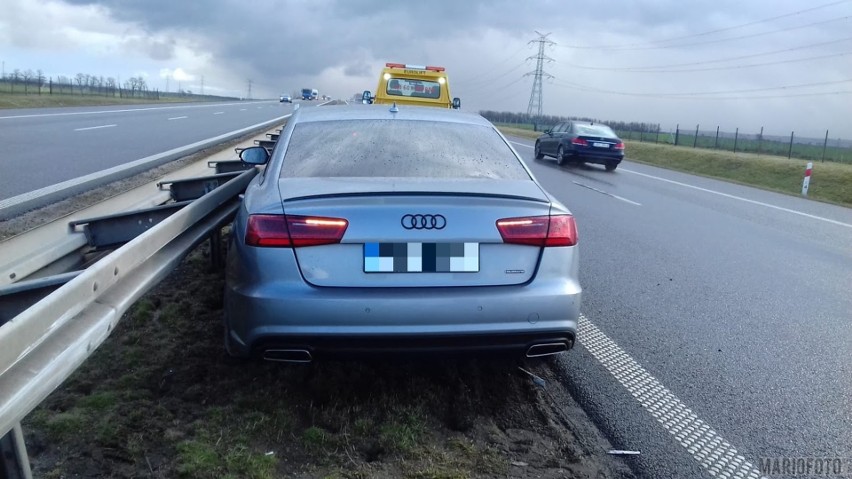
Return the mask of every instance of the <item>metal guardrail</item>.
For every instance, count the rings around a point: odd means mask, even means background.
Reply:
[[[258,171],[251,168],[180,210],[88,268],[43,299],[18,315],[0,328],[0,409],[0,437],[13,430],[19,432],[19,422],[76,370],[79,366],[110,334],[125,312],[134,302],[165,277],[191,249],[231,219],[240,204],[238,197]]]

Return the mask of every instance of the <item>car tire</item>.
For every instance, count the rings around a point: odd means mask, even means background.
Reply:
[[[608,162],[604,165],[606,171],[613,171],[617,168],[618,164],[618,162]]]
[[[540,143],[536,141],[534,148],[534,152],[535,158],[536,160],[540,160],[544,158],[544,154],[541,153],[540,147]]]
[[[560,145],[557,150],[556,156],[557,162],[560,166],[562,166],[566,164],[566,159],[564,155],[564,146]]]
[[[538,160],[544,158],[544,153],[541,152],[541,145],[539,142],[535,142],[535,149],[532,151],[535,151],[535,159]]]

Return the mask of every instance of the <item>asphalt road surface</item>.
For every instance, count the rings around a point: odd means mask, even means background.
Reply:
[[[625,457],[642,477],[757,477],[761,465],[776,459],[807,457],[841,459],[845,478],[852,475],[852,210],[630,162],[609,173],[598,165],[558,167],[553,159],[533,160],[533,140],[510,138],[541,183],[573,211],[577,219],[581,251],[581,280],[584,291],[580,346],[559,362],[567,368],[571,392],[618,449],[641,451],[639,455]]]
[[[280,104],[276,101],[204,103],[11,110],[0,110],[0,200],[92,173],[253,125],[284,115],[292,111],[292,104]]]

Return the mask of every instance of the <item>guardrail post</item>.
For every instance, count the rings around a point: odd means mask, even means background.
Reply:
[[[210,245],[210,254],[211,264],[210,262],[211,271],[218,271],[224,267],[223,257],[221,243],[221,229],[218,228],[211,232],[209,237]]]
[[[32,475],[27,455],[21,427],[18,422],[13,429],[0,439],[0,479],[32,479]]]

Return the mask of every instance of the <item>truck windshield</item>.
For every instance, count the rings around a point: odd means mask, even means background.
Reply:
[[[399,78],[393,78],[388,82],[386,91],[388,95],[425,98],[438,99],[441,94],[441,87],[438,82],[422,80],[415,80]]]

